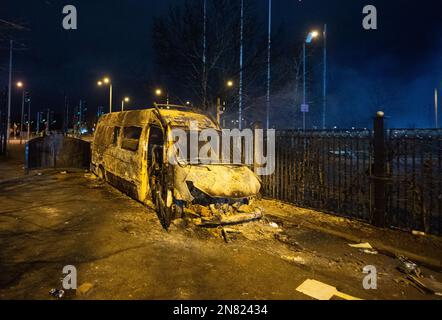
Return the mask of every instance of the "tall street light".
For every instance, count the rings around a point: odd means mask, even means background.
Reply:
[[[97,82],[98,86],[102,86],[107,85],[109,86],[109,112],[112,113],[112,96],[113,88],[112,83],[110,79],[111,78],[105,77],[104,79]]]
[[[130,99],[129,97],[124,97],[121,102],[121,109],[122,113],[124,111],[125,103],[127,103],[131,100]]]
[[[24,85],[23,82],[19,81],[16,85],[19,89],[22,89],[22,102],[21,115],[20,132],[20,144],[22,144],[23,132],[24,113],[25,95]]]
[[[9,63],[9,76],[8,89],[7,118],[7,124],[6,141],[6,145],[10,144],[9,143],[10,136],[11,118],[11,97],[12,77],[12,73],[13,53],[13,40],[10,40],[10,44]]]
[[[439,117],[438,112],[439,114],[438,109],[438,90],[436,87],[435,92],[435,97],[434,95],[435,101],[435,125],[436,129],[439,129]]]
[[[238,117],[239,129],[242,130],[243,124],[243,75],[244,53],[244,0],[241,0],[240,5],[240,48],[239,67],[240,71],[239,80],[239,108]]]
[[[271,39],[272,23],[272,0],[268,0],[268,38],[267,59],[267,86],[266,107],[266,129],[269,130],[270,128],[270,105],[271,83],[271,44],[272,37]]]
[[[222,125],[221,124],[221,115],[223,115],[225,111],[225,105],[226,103],[221,101],[221,97],[219,97],[217,98],[216,111],[216,117],[218,124]],[[234,83],[233,80],[230,80],[226,81],[226,87],[227,89],[231,89],[234,87]],[[225,120],[223,116],[223,123],[222,127],[225,127]]]
[[[305,133],[306,127],[306,113],[309,112],[307,103],[306,90],[306,65],[307,61],[306,52],[306,44],[310,44],[313,40],[319,36],[319,33],[316,31],[311,31],[307,36],[306,40],[303,43],[303,104],[301,110],[303,114],[303,130]]]
[[[324,25],[323,36],[324,45],[323,50],[323,104],[322,121],[322,125],[324,131],[326,128],[326,122],[327,102],[327,24]]]
[[[158,87],[155,91],[155,95],[158,97],[162,97],[164,94],[163,90],[159,88]],[[170,94],[166,93],[166,105],[169,106],[169,95]]]
[[[27,139],[29,142],[30,138],[30,134],[31,118],[31,98],[28,91],[27,101],[28,103],[28,118],[27,135]]]

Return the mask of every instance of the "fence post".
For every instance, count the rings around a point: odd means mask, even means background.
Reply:
[[[377,114],[374,121],[374,152],[373,175],[372,179],[373,183],[373,201],[374,209],[371,223],[377,227],[385,227],[386,211],[386,149],[385,136],[384,113],[380,111]]]
[[[24,171],[25,175],[29,175],[29,161],[30,163],[29,154],[29,141],[27,141],[25,145],[25,160]]]
[[[256,122],[255,122],[253,126],[254,138],[253,160],[253,169],[256,175],[257,174],[261,165],[258,160],[258,157],[263,154],[263,149],[262,151],[263,146],[259,142],[257,134],[258,130],[262,130],[262,123],[258,121]],[[263,134],[263,139],[265,139],[264,135]]]

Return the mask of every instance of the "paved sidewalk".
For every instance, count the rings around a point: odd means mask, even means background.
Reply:
[[[11,179],[23,177],[24,175],[24,152],[25,148],[24,143],[20,145],[18,140],[13,140],[13,142],[9,144],[8,149],[8,155],[0,156],[0,182]]]
[[[262,200],[261,203],[267,210],[267,216],[272,216],[283,221],[298,225],[299,227],[312,229],[338,237],[345,239],[350,243],[363,243],[368,242],[376,249],[382,253],[392,256],[401,255],[413,260],[419,264],[438,270],[442,270],[442,238],[434,236],[422,236],[414,235],[410,232],[388,229],[380,229],[359,221],[331,215],[307,209],[300,208],[293,205],[287,204],[272,200]]]

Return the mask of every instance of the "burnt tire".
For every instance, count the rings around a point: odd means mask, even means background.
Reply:
[[[152,199],[156,209],[157,215],[163,227],[167,230],[170,226],[171,222],[175,219],[175,207],[172,202],[168,207],[167,203],[168,191],[163,181],[162,181],[155,176],[151,180],[151,193]]]

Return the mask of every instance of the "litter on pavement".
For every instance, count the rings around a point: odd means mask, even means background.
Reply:
[[[354,248],[361,249],[373,249],[373,247],[368,243],[362,243],[358,244],[349,244],[349,246]]]
[[[338,291],[335,287],[329,285],[316,280],[308,279],[299,286],[296,290],[315,299],[320,300],[329,300],[335,297],[341,298],[347,300],[363,300]]]

